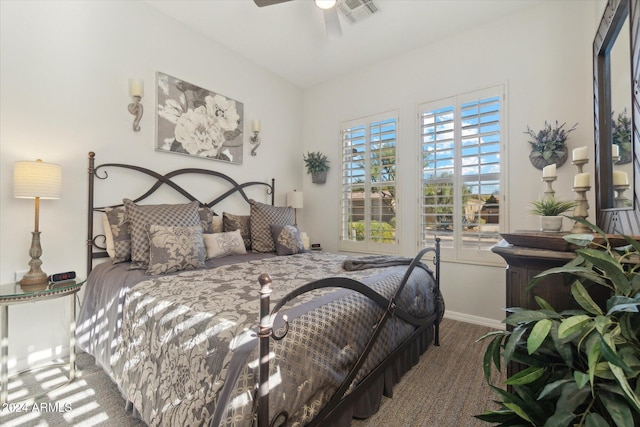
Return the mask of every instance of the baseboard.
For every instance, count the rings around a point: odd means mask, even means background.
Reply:
[[[32,369],[37,369],[48,366],[48,365],[61,363],[68,364],[69,360],[69,345],[59,347],[58,354],[48,357],[45,359],[34,362],[29,362],[28,357],[26,358],[14,359],[13,364],[11,360],[9,362],[9,376],[14,375],[20,372]],[[76,355],[80,350],[76,347]]]
[[[495,329],[503,330],[506,329],[505,324],[500,321],[494,319],[476,316],[463,313],[456,312],[452,312],[447,310],[444,315],[445,318],[453,320],[485,326]]]

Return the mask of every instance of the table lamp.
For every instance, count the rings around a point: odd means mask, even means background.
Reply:
[[[287,205],[294,209],[294,223],[297,227],[297,209],[303,208],[303,192],[298,192],[295,190],[287,193]]]
[[[30,268],[29,272],[25,274],[20,282],[21,286],[32,286],[46,284],[48,280],[47,274],[41,270],[41,260],[42,250],[40,241],[39,220],[39,205],[40,199],[61,199],[62,187],[62,170],[60,165],[43,162],[39,159],[35,161],[16,161],[14,168],[14,198],[35,198],[35,228],[32,234],[32,241],[29,253],[31,257],[29,264]]]

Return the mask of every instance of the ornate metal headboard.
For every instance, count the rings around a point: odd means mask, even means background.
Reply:
[[[98,240],[105,241],[105,236],[101,234],[94,234],[94,213],[99,212],[105,212],[106,208],[121,206],[123,205],[94,206],[94,189],[95,179],[104,180],[108,178],[107,168],[117,168],[133,170],[153,178],[157,181],[143,194],[136,198],[130,197],[136,203],[146,199],[163,185],[169,186],[189,201],[198,200],[201,206],[212,207],[238,192],[248,204],[250,200],[243,189],[253,186],[267,186],[266,193],[271,196],[271,202],[273,206],[275,199],[275,182],[273,178],[270,184],[264,182],[254,181],[239,183],[225,174],[212,170],[196,168],[179,169],[163,174],[139,166],[115,163],[108,163],[95,166],[95,152],[88,152],[88,176],[89,180],[88,191],[88,203],[87,216],[88,220],[87,243],[87,275],[92,269],[94,259],[108,257],[106,250],[106,245],[99,245]],[[203,202],[199,200],[172,179],[185,174],[212,176],[227,182],[231,187],[209,202]]]

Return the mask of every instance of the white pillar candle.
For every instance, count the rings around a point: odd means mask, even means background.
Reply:
[[[616,144],[612,144],[612,157],[617,158],[615,157],[619,157],[619,146]]]
[[[588,147],[584,146],[583,147],[579,147],[574,149],[572,153],[572,155],[573,161],[582,160],[586,160],[587,158],[587,148]]]
[[[132,97],[136,96],[143,97],[144,93],[144,83],[142,79],[131,79],[129,80],[129,84],[130,96]]]
[[[252,126],[253,132],[260,132],[261,128],[261,124],[259,120],[253,120]]]
[[[542,170],[543,174],[543,178],[557,177],[556,176],[556,165],[555,163],[544,167]]]
[[[589,171],[584,173],[579,173],[575,175],[574,180],[574,187],[588,187],[589,185],[590,175]]]
[[[627,185],[629,184],[628,180],[628,176],[626,172],[622,171],[613,171],[613,184],[616,185]]]

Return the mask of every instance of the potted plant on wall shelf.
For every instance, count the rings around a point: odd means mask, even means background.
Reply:
[[[563,213],[575,207],[575,202],[559,199],[555,197],[545,197],[531,203],[534,207],[530,212],[535,215],[540,215],[540,231],[547,232],[557,232],[562,231]]]
[[[566,141],[569,133],[575,130],[577,123],[570,129],[564,130],[565,123],[559,125],[557,120],[554,128],[545,120],[545,126],[542,130],[535,132],[527,126],[526,133],[532,138],[528,141],[531,145],[532,150],[529,156],[531,162],[537,169],[542,170],[546,165],[555,164],[558,168],[565,162],[568,156],[568,150],[566,145]]]
[[[632,158],[631,147],[632,149],[631,140],[631,119],[627,116],[626,107],[622,112],[618,114],[617,118],[613,120],[614,112],[612,112],[612,142],[619,147],[619,158],[614,164],[623,164],[631,162]]]
[[[329,169],[329,161],[328,157],[320,152],[308,152],[307,155],[302,155],[307,169],[307,173],[312,174],[312,183],[325,183],[326,181],[327,172]]]
[[[577,257],[564,266],[547,270],[534,278],[529,288],[549,275],[562,274],[580,309],[557,312],[543,299],[536,296],[540,309],[529,310],[516,307],[507,309],[511,314],[503,321],[514,328],[510,331],[493,331],[478,340],[490,339],[484,358],[485,379],[498,396],[501,409],[493,411],[486,411],[475,417],[494,425],[577,426],[591,427],[610,426],[640,426],[640,282],[638,258],[640,254],[640,242],[623,235],[629,245],[614,249],[603,231],[579,217],[577,220],[599,233],[605,243],[599,246],[592,242],[593,235],[565,236],[566,241],[582,247],[576,250]],[[517,362],[527,367],[505,380],[512,390],[504,390],[491,382],[492,365],[500,371],[501,359],[504,363]],[[604,286],[611,291],[605,307],[598,306],[588,291],[593,286]]]

